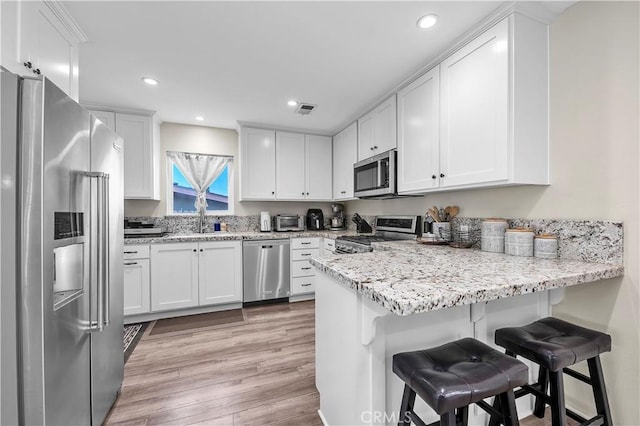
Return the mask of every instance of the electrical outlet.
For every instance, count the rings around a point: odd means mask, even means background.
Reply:
[[[468,232],[468,225],[460,225],[460,231],[463,232]]]

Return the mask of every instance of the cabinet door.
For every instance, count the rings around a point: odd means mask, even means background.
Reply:
[[[147,313],[150,311],[150,280],[149,259],[137,259],[133,260],[124,260],[124,316],[129,315]]]
[[[199,244],[199,305],[205,305],[238,302],[242,302],[242,243],[238,241],[230,241],[228,242],[211,242]]]
[[[275,158],[275,132],[271,130],[256,129],[250,128],[243,128],[241,132],[240,155],[241,168],[240,166],[241,200],[248,200],[254,199],[259,200],[275,200],[276,196],[275,167],[276,163]]]
[[[314,135],[305,135],[305,148],[306,188],[306,199],[328,201],[332,200],[332,141],[330,137]]]
[[[357,123],[353,123],[334,138],[333,151],[333,169],[334,173],[333,178],[333,183],[334,191],[333,195],[335,200],[353,199],[353,164],[358,161],[358,128]]]
[[[509,89],[508,20],[504,20],[465,46],[441,63],[441,160],[440,171],[444,175],[440,185],[444,187],[504,180],[508,178],[508,146],[509,128],[508,124],[509,98]]]
[[[101,121],[108,127],[116,132],[115,123],[115,112],[96,110],[90,110],[88,111]]]
[[[374,110],[358,120],[358,162],[374,155]]]
[[[395,149],[397,145],[396,141],[397,137],[396,116],[396,95],[393,95],[374,110],[374,137],[373,154],[376,155],[391,149]]]
[[[439,183],[439,125],[439,69],[437,66],[399,92],[397,96],[398,110],[398,193],[415,192],[431,189],[437,187]]]
[[[176,243],[172,244],[151,245],[151,311],[158,311],[187,308],[198,305],[198,243]]]
[[[276,198],[280,200],[298,200],[305,199],[306,195],[305,184],[305,136],[301,134],[282,132],[276,132]]]
[[[138,115],[115,113],[115,130],[124,140],[124,193],[125,199],[154,199],[154,181],[152,133],[152,117]]]
[[[57,86],[75,100],[78,100],[78,77],[77,73],[78,57],[78,40],[73,34],[69,32],[51,8],[55,6],[54,2],[50,8],[47,3],[40,1],[22,1],[17,4],[20,9],[20,24],[18,36],[17,60],[21,62],[31,61],[33,69],[37,69]],[[25,68],[23,74],[34,76],[33,71]]]

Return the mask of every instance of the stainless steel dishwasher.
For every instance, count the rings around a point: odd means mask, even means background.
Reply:
[[[290,239],[280,239],[276,240],[243,241],[243,302],[246,303],[286,298],[290,295]]]

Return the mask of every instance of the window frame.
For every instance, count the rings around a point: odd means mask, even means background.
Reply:
[[[235,157],[231,155],[227,155],[207,153],[198,153],[183,151],[178,151],[190,154],[206,155],[216,157],[226,157],[230,158],[230,162],[227,164],[228,170],[228,210],[205,210],[205,216],[229,216],[234,215],[235,200],[234,189]],[[165,152],[166,170],[166,195],[167,215],[176,216],[198,216],[200,212],[174,212],[173,207],[173,172],[174,162]]]

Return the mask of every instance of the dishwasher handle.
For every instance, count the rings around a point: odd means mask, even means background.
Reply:
[[[264,249],[269,249],[273,248],[273,245],[262,245],[261,248]]]

